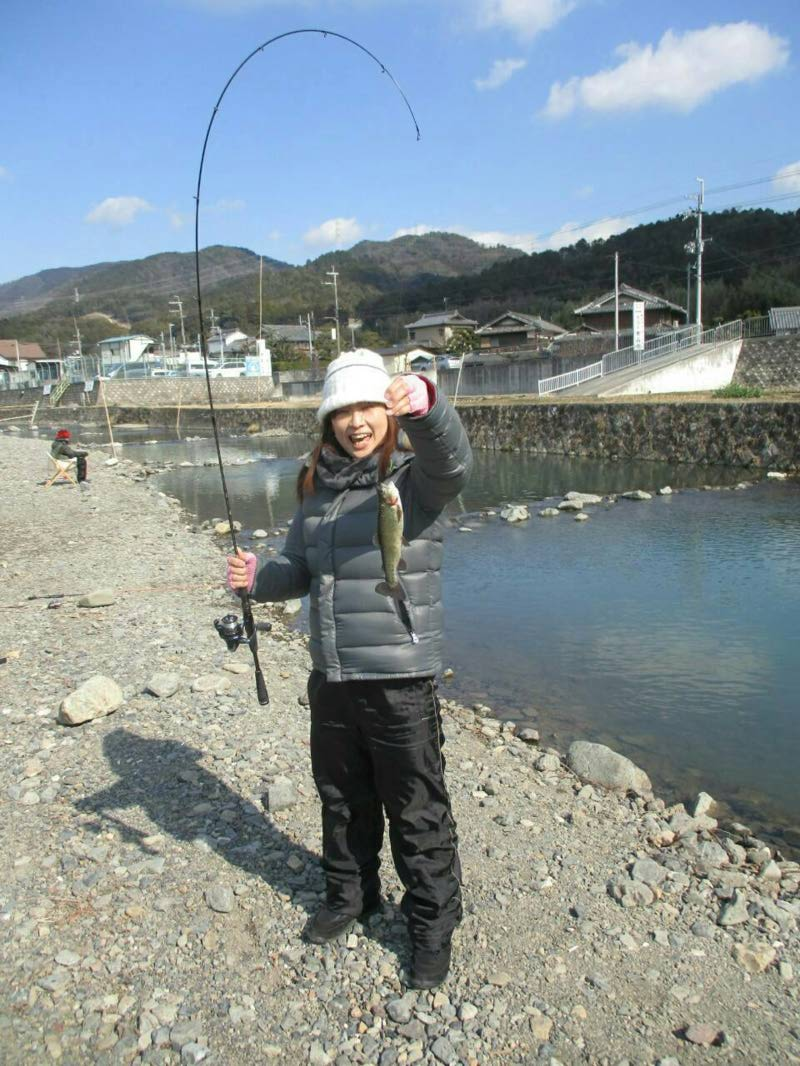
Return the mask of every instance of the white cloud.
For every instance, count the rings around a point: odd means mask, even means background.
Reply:
[[[800,159],[779,169],[773,177],[773,185],[776,192],[780,194],[796,194],[800,195]]]
[[[565,223],[559,229],[543,238],[536,250],[556,249],[573,244],[581,240],[592,241],[606,238],[622,232],[635,224],[631,219],[623,216],[608,217],[586,225],[582,225],[572,222]]]
[[[168,213],[169,221],[171,228],[177,230],[186,225],[190,218],[189,214],[182,213],[171,209]]]
[[[363,228],[355,218],[333,218],[322,223],[318,226],[310,229],[302,236],[305,243],[313,245],[327,245],[331,247],[340,247],[357,241],[363,234]]]
[[[11,178],[11,173],[6,166],[0,165],[0,180],[7,180]]]
[[[396,230],[392,236],[421,235],[431,232],[445,232],[459,234],[487,247],[502,245],[519,249],[528,253],[561,248],[583,240],[591,241],[606,238],[630,228],[634,223],[631,219],[618,216],[605,218],[586,225],[570,222],[565,223],[552,233],[541,236],[534,232],[483,231],[457,225],[451,226],[433,226],[422,224]]]
[[[553,84],[543,114],[550,118],[560,120],[579,108],[598,112],[631,111],[651,106],[687,113],[719,91],[740,82],[752,82],[786,65],[789,54],[788,41],[751,22],[742,21],[688,32],[680,35],[669,29],[655,46],[630,42],[619,46],[615,52],[622,60],[619,65],[585,77],[575,77]]]
[[[594,187],[590,184],[586,184],[576,189],[574,193],[575,198],[583,200],[584,199],[589,199],[594,193]]]
[[[525,38],[530,39],[555,25],[575,9],[579,0],[477,0],[477,14],[479,25],[486,27],[498,27],[508,29]]]
[[[474,79],[474,86],[480,91],[496,89],[503,85],[518,71],[524,68],[528,62],[524,59],[509,58],[494,61],[488,75],[484,78]]]
[[[93,208],[85,217],[85,221],[94,224],[105,224],[115,226],[123,226],[131,224],[140,213],[155,210],[147,201],[139,197],[132,196],[108,197]]]

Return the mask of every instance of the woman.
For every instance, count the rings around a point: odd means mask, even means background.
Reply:
[[[441,511],[464,487],[471,465],[470,445],[456,413],[426,378],[406,374],[391,381],[379,355],[363,349],[340,356],[328,366],[318,418],[322,426],[321,439],[298,478],[299,507],[292,522],[281,557],[263,562],[256,575],[255,556],[243,552],[228,561],[228,584],[234,589],[250,588],[256,601],[278,601],[310,594],[310,649],[313,667],[309,680],[312,770],[321,800],[326,901],[310,922],[305,935],[314,943],[325,943],[347,931],[356,919],[376,910],[380,902],[379,857],[387,812],[393,860],[405,889],[401,910],[407,916],[413,951],[409,984],[423,989],[438,986],[449,972],[451,938],[462,912],[456,829],[444,780],[443,737],[434,677],[441,670],[442,614],[440,571],[442,556]],[[391,595],[376,538],[379,482],[394,482],[404,509],[402,561]],[[397,449],[398,423],[405,430],[414,452]]]

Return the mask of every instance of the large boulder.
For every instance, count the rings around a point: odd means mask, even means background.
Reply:
[[[58,722],[67,725],[78,725],[111,714],[122,704],[124,699],[122,689],[113,679],[102,675],[94,675],[63,700],[59,708]]]
[[[568,765],[582,780],[612,790],[625,792],[631,791],[644,796],[652,793],[652,785],[646,773],[625,757],[603,745],[581,741],[577,741],[570,745],[567,758]]]

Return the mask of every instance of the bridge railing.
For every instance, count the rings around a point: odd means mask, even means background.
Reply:
[[[608,353],[598,362],[574,371],[540,380],[538,384],[538,395],[545,395],[580,384],[585,381],[603,377],[620,370],[640,365],[673,353],[704,345],[715,346],[743,338],[743,324],[741,320],[737,320],[701,332],[696,324],[654,337],[647,341],[643,349],[635,349],[632,345]]]

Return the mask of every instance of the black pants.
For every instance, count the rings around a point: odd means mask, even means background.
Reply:
[[[313,774],[322,803],[323,855],[328,905],[356,915],[377,900],[380,890],[379,867],[386,809],[393,861],[405,889],[402,907],[414,945],[436,949],[449,941],[462,913],[456,828],[444,779],[443,738],[439,705],[433,679],[327,682],[322,672],[313,670],[308,685],[311,713],[311,754]]]
[[[85,455],[79,455],[76,457],[77,473],[77,480],[79,483],[85,481],[87,477],[87,460]]]

